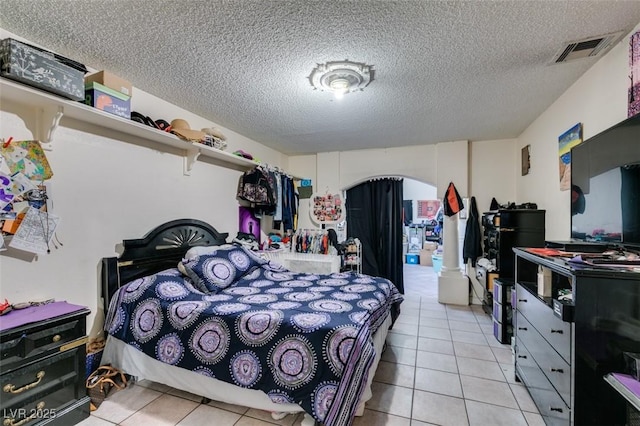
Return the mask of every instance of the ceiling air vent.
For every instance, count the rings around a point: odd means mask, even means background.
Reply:
[[[617,42],[625,32],[620,30],[619,32],[572,42],[569,43],[558,51],[558,53],[554,56],[553,63],[561,63],[569,61],[597,56],[605,52]]]

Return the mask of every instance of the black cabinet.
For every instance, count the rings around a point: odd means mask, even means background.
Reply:
[[[501,209],[496,211],[483,213],[482,221],[483,229],[483,245],[484,257],[490,260],[494,260],[500,277],[507,279],[514,279],[514,258],[512,248],[517,247],[544,247],[545,241],[545,210],[521,209]]]
[[[33,425],[62,425],[66,426],[76,424],[89,416],[89,399],[86,395],[85,381],[86,361],[86,320],[89,310],[85,308],[5,330],[0,332],[0,390],[1,394],[0,403],[4,425],[28,424]]]
[[[626,425],[626,403],[603,379],[609,372],[623,372],[625,367],[623,352],[640,352],[640,273],[616,269],[573,268],[566,260],[533,254],[525,249],[515,249],[516,286],[514,323],[515,343],[515,375],[525,384],[547,425]],[[539,266],[551,270],[551,297],[539,296],[537,289],[537,273]],[[573,301],[559,301],[559,294],[568,292],[572,295]]]
[[[483,257],[490,260],[495,264],[496,270],[490,271],[476,269],[477,275],[480,282],[485,282],[483,305],[484,311],[491,315],[493,305],[493,279],[498,277],[508,280],[512,280],[514,276],[514,264],[513,247],[545,247],[545,210],[529,209],[500,209],[494,211],[486,212],[482,214],[483,238]]]

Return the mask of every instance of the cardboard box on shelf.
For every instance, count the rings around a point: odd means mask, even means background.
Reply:
[[[425,266],[431,266],[433,265],[432,258],[433,251],[429,250],[421,250],[419,254],[420,261],[420,265]]]
[[[98,83],[109,88],[116,90],[123,94],[127,96],[132,96],[132,84],[128,81],[107,71],[104,70],[85,76],[85,85],[93,82]]]
[[[427,241],[423,243],[423,250],[435,251],[437,248],[438,244],[435,242],[434,242]]]
[[[131,110],[130,105],[131,104],[129,96],[124,95],[118,91],[112,89],[95,82],[90,82],[85,87],[85,103],[98,109],[130,120],[130,114]]]

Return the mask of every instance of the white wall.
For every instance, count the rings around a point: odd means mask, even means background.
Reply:
[[[468,189],[468,141],[456,141],[442,143],[379,149],[348,151],[289,157],[288,165],[292,173],[308,175],[314,180],[314,185],[323,190],[345,190],[373,177],[390,176],[409,177],[435,186],[437,193],[443,193],[450,181],[454,181],[461,195],[466,196]],[[313,158],[315,158],[315,175],[313,175]]]
[[[513,165],[514,158],[518,158],[516,154],[516,140],[512,139],[504,140],[482,141],[471,142],[470,147],[470,196],[475,196],[478,209],[480,215],[489,210],[491,199],[495,198],[501,204],[516,200],[515,169]]]
[[[371,177],[380,176],[398,176],[411,177],[423,182],[436,185],[437,181],[437,150],[434,144],[418,146],[350,151],[341,152],[338,172],[340,179],[341,188],[347,189],[366,180]],[[331,164],[323,164],[322,167],[331,167]]]
[[[124,239],[139,238],[156,226],[173,219],[192,218],[203,220],[233,238],[238,230],[238,203],[236,199],[236,189],[241,170],[214,164],[210,161],[197,161],[189,177],[183,174],[183,158],[179,150],[142,141],[133,137],[63,117],[61,125],[54,135],[53,150],[46,153],[54,174],[50,181],[53,212],[62,218],[56,233],[64,246],[58,249],[53,248],[50,254],[35,257],[12,249],[0,253],[0,300],[6,298],[13,302],[53,298],[87,306],[93,311],[88,322],[88,328],[99,325],[94,321],[99,305],[99,263],[102,257],[116,256],[116,245]],[[185,118],[193,128],[210,127],[215,124],[134,88],[132,100],[139,110],[155,117],[168,119]],[[4,137],[13,136],[16,140],[33,138],[20,117],[28,117],[34,112],[4,101],[0,104],[0,123]],[[218,125],[228,138],[229,150],[241,148],[276,166],[286,167],[286,156]],[[0,32],[1,37],[12,36],[4,32]]]
[[[629,81],[629,36],[640,29],[639,24],[630,34],[626,36],[579,79],[519,136],[517,149],[514,158],[519,168],[519,149],[528,144],[531,145],[531,172],[525,176],[516,175],[516,186],[517,202],[533,201],[538,203],[538,207],[546,210],[546,238],[550,240],[570,238],[570,191],[560,191],[559,186],[558,151],[558,136],[577,123],[583,123],[583,139],[587,139],[627,118],[627,93]]]

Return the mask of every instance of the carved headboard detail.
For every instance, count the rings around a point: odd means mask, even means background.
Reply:
[[[155,228],[139,239],[122,240],[124,251],[119,257],[102,258],[102,290],[105,312],[107,312],[111,298],[121,285],[136,279],[159,272],[166,269],[175,267],[189,249],[195,246],[209,246],[225,244],[229,233],[221,233],[207,223],[194,219],[178,219],[163,224]]]

